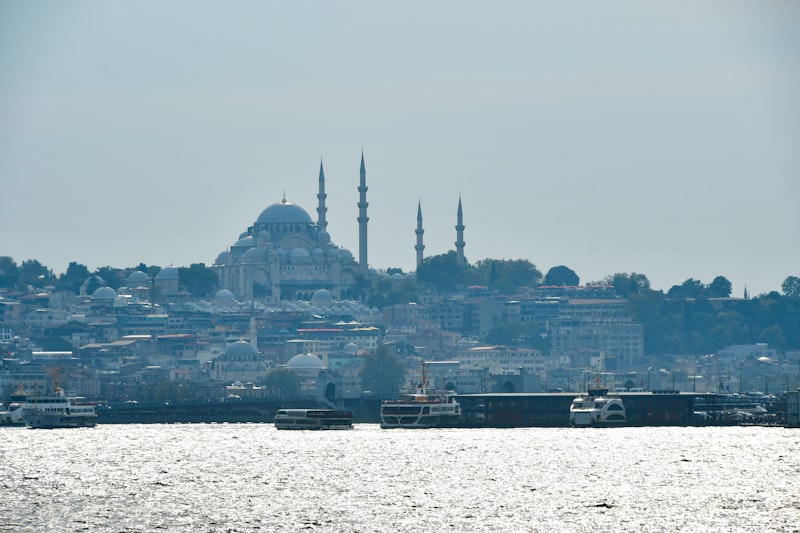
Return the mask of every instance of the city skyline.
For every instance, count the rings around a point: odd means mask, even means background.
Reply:
[[[731,280],[735,297],[777,290],[788,275],[800,275],[800,214],[795,203],[800,194],[800,39],[793,21],[800,20],[800,6],[787,3],[752,4],[737,2],[649,6],[617,1],[606,6],[511,3],[489,8],[467,2],[376,7],[368,3],[314,4],[315,9],[272,3],[243,3],[227,8],[204,2],[136,5],[87,2],[69,5],[5,4],[0,12],[0,116],[0,255],[38,260],[59,274],[73,260],[93,268],[109,266],[212,264],[219,251],[232,245],[231,235],[252,225],[262,210],[285,197],[314,217],[319,159],[325,165],[328,229],[335,243],[356,253],[359,248],[358,206],[359,163],[363,151],[366,166],[370,267],[414,270],[418,202],[423,212],[425,257],[455,250],[458,200],[463,199],[465,256],[472,263],[481,259],[528,259],[543,272],[560,264],[575,270],[584,284],[617,272],[640,272],[665,291],[691,277],[708,284],[719,274]]]

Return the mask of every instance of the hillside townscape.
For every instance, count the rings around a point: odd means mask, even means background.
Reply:
[[[17,391],[29,394],[52,387],[55,379],[72,394],[107,402],[141,402],[252,397],[310,398],[322,396],[332,402],[362,397],[389,398],[420,380],[420,361],[443,362],[428,380],[461,393],[497,392],[580,391],[599,375],[610,388],[775,393],[798,387],[800,348],[800,280],[790,275],[779,291],[753,296],[732,296],[730,284],[722,275],[706,284],[692,278],[666,292],[651,290],[646,275],[619,273],[582,285],[576,273],[565,266],[553,267],[544,276],[529,260],[484,260],[460,265],[455,252],[424,258],[414,274],[394,269],[358,276],[351,287],[352,298],[340,299],[321,287],[304,297],[288,294],[277,300],[260,294],[243,300],[220,286],[217,270],[201,264],[175,268],[141,264],[127,268],[104,267],[93,271],[74,261],[58,276],[35,259],[0,258],[0,344],[3,354],[0,378],[4,400]]]

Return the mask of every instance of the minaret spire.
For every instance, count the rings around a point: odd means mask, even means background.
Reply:
[[[457,224],[455,227],[457,234],[457,239],[455,243],[456,249],[456,260],[457,264],[462,266],[466,264],[464,253],[465,242],[464,241],[464,231],[465,227],[463,223],[463,216],[461,196],[459,194],[459,199],[457,213]]]
[[[326,232],[327,224],[326,216],[327,208],[325,203],[327,196],[325,192],[325,181],[322,158],[320,162],[319,179],[319,191],[317,195],[318,201],[318,205],[317,209],[318,217],[317,224],[319,231]]]
[[[415,247],[416,253],[416,266],[419,267],[423,260],[423,252],[425,247],[423,243],[423,236],[424,232],[423,225],[423,221],[421,209],[421,199],[418,203],[417,222],[417,227],[415,231],[416,235],[416,243]]]
[[[359,265],[365,271],[368,267],[367,238],[367,224],[369,219],[367,215],[367,210],[368,204],[366,200],[366,195],[368,188],[366,185],[366,174],[363,150],[362,151],[360,170],[360,184],[357,191],[360,193],[360,198],[358,203],[359,213],[357,220],[359,224]]]

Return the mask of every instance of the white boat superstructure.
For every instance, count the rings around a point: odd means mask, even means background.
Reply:
[[[27,399],[26,403],[22,407],[22,417],[26,425],[31,428],[57,428],[92,427],[96,425],[96,412],[93,404],[84,403],[83,398],[64,395],[64,391],[57,387],[53,395],[40,397],[36,396]]]
[[[348,411],[333,410],[327,409],[279,409],[274,419],[274,424],[277,429],[282,430],[337,430],[352,429],[353,413]]]
[[[627,422],[626,411],[621,398],[607,396],[608,389],[589,389],[588,395],[582,395],[573,399],[570,409],[570,427],[597,427],[623,425]]]
[[[24,425],[25,423],[22,417],[23,412],[22,409],[25,401],[11,401],[8,406],[0,410],[0,426],[7,425],[11,426],[18,425]]]
[[[456,400],[454,391],[445,391],[439,392],[427,389],[426,385],[425,368],[423,363],[422,383],[415,393],[405,394],[396,400],[387,400],[382,402],[380,411],[381,427],[385,429],[396,428],[428,428],[445,426],[454,424],[461,415],[460,405]]]

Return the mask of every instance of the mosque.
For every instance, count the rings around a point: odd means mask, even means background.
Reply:
[[[232,246],[218,255],[212,268],[218,275],[220,289],[230,291],[239,301],[257,298],[268,301],[291,300],[311,300],[315,292],[324,289],[336,300],[355,299],[357,287],[361,280],[369,281],[378,274],[368,266],[367,233],[368,228],[366,171],[363,153],[361,154],[358,212],[359,243],[358,261],[349,250],[334,244],[328,231],[324,168],[320,162],[317,216],[316,222],[301,206],[287,202],[286,198],[265,208],[250,227],[242,233]],[[456,248],[458,260],[464,264],[464,228],[461,201],[459,197]],[[417,266],[422,262],[424,249],[421,204],[418,206],[415,250]]]

